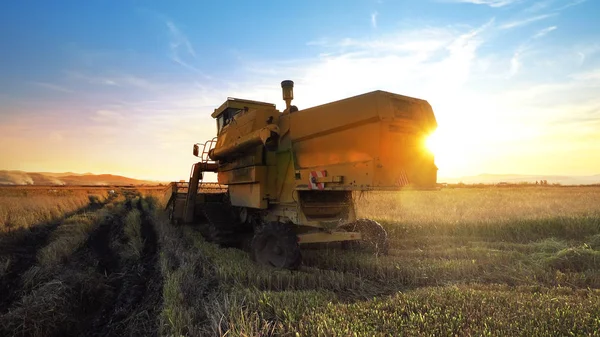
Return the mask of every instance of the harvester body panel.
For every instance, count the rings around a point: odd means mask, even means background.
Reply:
[[[342,190],[351,191],[398,190],[409,187],[414,188],[434,188],[437,180],[437,170],[433,156],[425,147],[425,139],[436,129],[437,124],[431,108],[426,101],[380,91],[376,91],[362,95],[284,115],[280,119],[280,128],[281,136],[276,173],[278,174],[277,190],[282,191],[278,196],[278,202],[293,202],[295,190]]]

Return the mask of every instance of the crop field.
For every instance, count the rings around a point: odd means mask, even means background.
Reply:
[[[69,189],[56,190],[0,189],[0,336],[105,336],[109,335],[162,336],[464,336],[600,336],[600,187],[546,187],[472,188],[357,194],[355,199],[360,217],[375,219],[385,227],[390,239],[390,254],[383,256],[341,249],[338,243],[303,249],[303,264],[298,271],[277,270],[253,263],[246,252],[232,248],[223,248],[204,240],[196,226],[172,226],[163,211],[167,195],[164,187],[135,190]]]

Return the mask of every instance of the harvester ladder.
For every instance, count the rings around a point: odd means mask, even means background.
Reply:
[[[199,154],[200,161],[193,165],[190,174],[190,181],[188,184],[188,190],[185,202],[185,206],[183,218],[186,223],[192,222],[194,218],[194,210],[196,203],[196,196],[198,193],[198,188],[202,185],[202,181],[204,178],[204,173],[211,164],[215,164],[214,160],[210,159],[210,152],[217,144],[217,137],[214,138],[205,142],[202,148],[202,153]],[[201,144],[195,144],[199,146]]]
[[[215,162],[209,158],[209,153],[216,145],[217,141],[217,137],[212,138],[214,139],[209,140],[204,143],[203,150],[200,157],[201,161],[204,163]]]
[[[203,150],[200,156],[201,162],[202,162],[204,167],[206,167],[206,164],[213,163],[215,162],[210,158],[209,154],[212,149],[216,146],[217,141],[217,137],[212,138],[214,139],[209,140],[204,143]],[[204,174],[201,174],[198,186],[202,186]],[[190,178],[192,175],[191,173]]]
[[[198,192],[198,188],[202,185],[203,181],[204,173],[209,164],[213,164],[216,162],[210,159],[209,153],[216,145],[217,137],[214,138],[205,142],[201,154],[199,155],[200,161],[192,166],[186,199],[184,214],[184,221],[188,223],[192,222],[194,218],[194,212],[196,196]]]

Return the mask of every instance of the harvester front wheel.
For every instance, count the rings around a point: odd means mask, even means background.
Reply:
[[[291,226],[283,223],[275,222],[270,222],[257,229],[257,231],[254,235],[251,246],[253,259],[257,262],[261,264],[280,268],[293,270],[298,269],[301,263],[301,253],[296,234],[293,231]]]
[[[346,225],[342,228],[350,232],[359,232],[362,236],[362,240],[352,241],[346,241],[342,242],[342,247],[345,249],[370,251],[378,255],[387,255],[389,246],[387,234],[385,230],[380,224],[373,220],[367,219],[360,219],[352,223]]]

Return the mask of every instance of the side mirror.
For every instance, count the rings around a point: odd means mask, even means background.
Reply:
[[[197,157],[198,157],[199,153],[199,144],[194,144],[193,147],[193,155]]]

